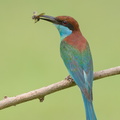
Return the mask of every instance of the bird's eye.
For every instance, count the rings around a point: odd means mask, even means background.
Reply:
[[[62,24],[65,25],[67,24],[67,21],[63,21]]]

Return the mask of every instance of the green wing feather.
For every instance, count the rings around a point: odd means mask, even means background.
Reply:
[[[61,55],[62,58],[71,76],[74,80],[76,84],[80,87],[81,90],[84,94],[89,100],[92,100],[92,89],[93,73],[93,66],[92,59],[88,43],[86,46],[86,49],[83,51],[82,52],[78,50],[74,47],[70,45],[64,41],[61,41],[60,49]]]

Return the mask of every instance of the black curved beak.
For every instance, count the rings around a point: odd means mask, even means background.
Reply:
[[[53,24],[58,24],[58,22],[55,18],[55,17],[50,16],[46,15],[44,15],[40,17],[40,19],[50,22],[55,23]]]

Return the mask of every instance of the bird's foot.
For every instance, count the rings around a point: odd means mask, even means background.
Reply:
[[[69,74],[65,79],[66,80],[71,81],[69,82],[73,82],[73,80]]]

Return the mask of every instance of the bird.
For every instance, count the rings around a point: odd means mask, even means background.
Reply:
[[[43,20],[53,23],[58,30],[60,35],[60,54],[67,69],[70,75],[73,79],[74,81],[80,89],[80,91],[81,91],[84,103],[86,116],[86,120],[97,120],[97,119],[93,105],[93,97],[92,93],[93,79],[93,62],[91,53],[89,45],[87,41],[84,36],[83,36],[78,23],[73,17],[67,16],[60,16],[54,17],[42,14],[37,17],[36,18],[39,22],[40,19]],[[35,15],[34,18],[35,19]]]

